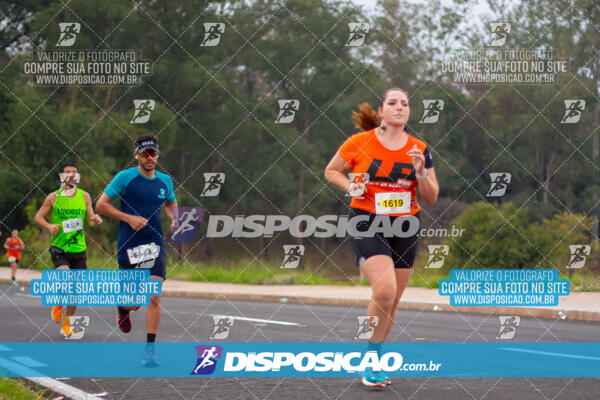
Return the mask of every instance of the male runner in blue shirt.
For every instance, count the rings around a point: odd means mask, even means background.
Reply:
[[[151,278],[164,280],[166,275],[166,252],[161,224],[161,208],[164,203],[167,216],[171,218],[171,232],[176,224],[174,209],[177,205],[171,177],[155,170],[159,149],[157,136],[143,135],[136,139],[134,154],[139,166],[124,170],[118,173],[102,194],[96,205],[97,212],[120,221],[117,249],[119,269],[150,268]],[[154,354],[154,344],[160,320],[160,296],[152,296],[146,313],[147,343],[142,363],[146,366],[159,366]],[[116,319],[118,327],[127,334],[131,329],[130,311],[140,307],[118,307]],[[117,196],[121,196],[121,211],[111,204]]]

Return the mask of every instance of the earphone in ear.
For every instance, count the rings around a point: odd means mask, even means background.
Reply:
[[[136,154],[135,157],[136,160],[139,159],[139,155]]]

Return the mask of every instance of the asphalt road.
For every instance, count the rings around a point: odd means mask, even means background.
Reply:
[[[425,399],[429,400],[480,399],[537,399],[544,400],[573,399],[598,399],[600,390],[600,379],[544,378],[395,378],[392,386],[375,391],[363,387],[357,379],[337,378],[332,379],[298,378],[191,378],[60,378],[63,382],[106,399],[362,399]],[[251,342],[311,341],[320,342],[352,341],[358,329],[357,316],[365,314],[363,308],[276,303],[243,302],[165,297],[163,301],[162,319],[157,340],[165,342],[208,342],[213,331],[213,315],[224,315],[269,321],[242,320],[236,319],[226,341]],[[391,341],[414,342],[495,342],[500,326],[498,316],[428,311],[410,311],[400,310],[390,336]],[[39,298],[34,298],[16,288],[0,285],[0,342],[43,342],[64,340],[58,331],[58,325],[49,319],[49,308],[41,306]],[[600,324],[580,321],[522,318],[514,340],[547,342],[598,341]],[[133,331],[127,335],[122,333],[115,327],[113,307],[81,307],[76,314],[90,316],[90,324],[82,341],[99,342],[145,341],[145,313],[143,309],[132,313]]]

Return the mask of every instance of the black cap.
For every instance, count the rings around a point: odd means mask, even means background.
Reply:
[[[138,144],[135,150],[136,153],[140,153],[144,151],[149,149],[154,150],[158,152],[159,148],[158,144],[155,140],[149,139]]]

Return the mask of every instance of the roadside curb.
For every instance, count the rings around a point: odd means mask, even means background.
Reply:
[[[512,315],[535,318],[580,320],[581,321],[600,321],[600,311],[589,311],[573,309],[561,309],[557,307],[550,308],[546,307],[495,307],[485,306],[479,307],[473,306],[457,307],[441,302],[430,301],[430,302],[406,300],[401,300],[397,309],[406,310],[415,310],[429,312],[435,312],[442,311],[446,312],[500,315]],[[243,292],[243,285],[236,285],[236,291],[230,290],[226,293],[218,291],[202,290],[164,289],[161,295],[169,297],[198,298],[206,299],[236,301],[251,301],[281,303],[306,304],[357,307],[367,307],[369,300],[364,298],[330,297],[310,296],[293,294],[290,290],[288,296],[277,294],[264,294]],[[23,280],[19,285],[28,287],[31,283]],[[0,278],[0,283],[9,283],[10,279]]]
[[[416,310],[430,312],[442,311],[446,312],[503,315],[514,315],[533,318],[562,319],[559,313],[563,313],[568,320],[595,321],[600,321],[600,312],[596,312],[576,310],[561,311],[561,309],[512,307],[493,307],[487,306],[477,307],[473,306],[457,307],[446,304],[437,304],[425,302],[401,301],[397,308],[403,310]],[[273,295],[259,295],[244,293],[197,292],[177,290],[164,290],[162,295],[174,297],[199,298],[207,299],[237,301],[250,301],[303,304],[326,305],[353,307],[367,307],[369,300],[355,299],[303,296],[282,297]]]

